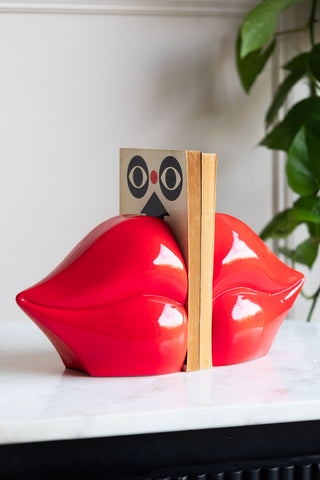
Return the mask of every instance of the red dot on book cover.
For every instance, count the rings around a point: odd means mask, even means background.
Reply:
[[[150,179],[153,184],[156,184],[158,177],[157,172],[154,170],[152,170],[150,175]]]

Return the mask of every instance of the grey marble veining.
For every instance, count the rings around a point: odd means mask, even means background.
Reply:
[[[131,434],[271,423],[320,419],[320,325],[287,320],[283,324],[269,354],[263,358],[242,364],[195,372],[145,377],[115,378],[92,378],[82,373],[65,369],[58,355],[44,335],[32,322],[26,320],[19,322],[1,321],[0,327],[0,443],[9,443]]]

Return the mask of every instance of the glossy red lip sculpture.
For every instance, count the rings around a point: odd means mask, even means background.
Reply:
[[[304,276],[286,265],[275,256],[266,245],[248,226],[236,218],[222,214],[216,214],[213,295],[213,322],[212,326],[213,346],[213,365],[226,365],[238,363],[257,358],[267,354],[278,331],[284,319],[301,289],[304,282]]]
[[[154,375],[180,371],[184,362],[187,346],[187,319],[184,306],[187,294],[187,274],[182,255],[171,231],[163,220],[142,216],[118,216],[103,222],[84,238],[52,273],[36,285],[18,295],[16,301],[50,339],[67,367],[82,370],[94,376]],[[263,356],[268,352],[282,322],[303,285],[304,276],[282,263],[250,228],[238,219],[222,214],[216,214],[215,250],[213,292],[213,365],[225,365],[242,362]]]
[[[120,376],[161,374],[179,371],[183,367],[187,346],[187,318],[184,306],[187,293],[187,275],[184,261],[172,232],[166,223],[154,217],[120,216],[109,219],[98,226],[83,239],[54,271],[42,281],[33,287],[20,293],[17,297],[17,303],[45,333],[61,356],[65,366],[84,371],[93,376]]]

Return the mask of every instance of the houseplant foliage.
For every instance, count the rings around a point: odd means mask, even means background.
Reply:
[[[280,84],[265,115],[266,134],[259,144],[268,148],[286,152],[286,175],[289,186],[297,197],[292,206],[278,213],[266,226],[261,233],[261,237],[265,240],[269,238],[286,238],[299,226],[304,223],[307,227],[306,239],[292,249],[283,247],[278,250],[293,261],[293,265],[297,262],[306,265],[311,269],[319,253],[320,233],[320,99],[319,95],[320,81],[320,45],[316,39],[316,29],[317,23],[316,14],[318,0],[264,0],[251,10],[244,19],[239,31],[236,48],[237,68],[243,88],[248,94],[258,76],[272,56],[277,44],[283,35],[292,35],[302,32],[309,38],[309,49],[294,56],[283,67],[285,74],[284,79]],[[285,31],[277,31],[277,23],[281,12],[300,3],[304,3],[307,16],[300,27]],[[300,81],[309,82],[309,95],[290,107],[288,111],[280,121],[278,114],[292,88]],[[309,321],[320,294],[320,285],[313,294],[305,297],[311,300],[311,305],[307,320]]]

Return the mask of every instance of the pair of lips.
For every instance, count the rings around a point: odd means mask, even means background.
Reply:
[[[302,287],[304,282],[304,275],[289,267],[278,259],[258,236],[245,224],[236,218],[226,215],[216,214],[216,224],[213,289],[213,318],[212,327],[213,349],[213,365],[226,365],[238,363],[257,358],[267,354],[281,325]]]
[[[18,294],[17,303],[32,319],[50,339],[67,367],[83,370],[94,376],[119,376],[161,374],[179,371],[183,367],[187,346],[187,317],[185,306],[187,294],[187,273],[181,252],[169,227],[163,220],[142,216],[118,216],[103,222],[84,238],[52,273],[36,285]],[[213,291],[213,365],[223,365],[245,361],[266,354],[280,326],[303,284],[303,275],[291,269],[278,260],[252,230],[235,218],[216,213],[215,257]]]

